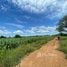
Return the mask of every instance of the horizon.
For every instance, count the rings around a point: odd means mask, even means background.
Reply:
[[[29,36],[44,35],[53,35],[58,34],[58,31],[56,31],[57,25],[57,24],[61,18],[63,18],[66,14],[67,16],[67,1],[65,0],[60,1],[62,0],[38,0],[40,1],[36,0],[0,0],[0,37],[1,35],[5,36],[10,37],[8,36],[13,36],[17,34],[23,36]]]

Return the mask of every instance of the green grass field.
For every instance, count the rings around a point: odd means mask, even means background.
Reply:
[[[12,67],[18,64],[22,58],[23,59],[25,56],[26,55],[30,54],[29,53],[38,49],[44,44],[46,43],[50,40],[54,38],[53,36],[31,36],[33,37],[29,37],[15,38],[1,38],[0,41],[0,67]]]
[[[60,45],[59,50],[65,53],[67,57],[67,36],[61,36]]]

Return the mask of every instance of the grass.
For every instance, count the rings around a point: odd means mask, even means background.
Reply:
[[[23,59],[25,56],[26,55],[27,55],[32,52],[38,49],[44,44],[48,42],[50,40],[54,38],[53,36],[33,36],[35,37],[30,37],[16,38],[10,38],[4,39],[0,39],[0,49],[1,47],[0,52],[0,67],[12,67],[18,64],[22,58]],[[9,48],[6,48],[7,47]]]
[[[59,50],[65,53],[67,59],[67,36],[61,36],[60,43],[60,45]]]

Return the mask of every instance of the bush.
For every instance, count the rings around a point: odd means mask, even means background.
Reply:
[[[22,38],[22,36],[21,36],[17,34],[17,35],[14,36],[14,38]]]

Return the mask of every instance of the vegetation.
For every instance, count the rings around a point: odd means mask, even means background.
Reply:
[[[22,38],[22,36],[21,36],[17,34],[16,34],[14,38]]]
[[[58,28],[57,29],[60,34],[60,35],[67,34],[67,16],[65,16],[59,21],[58,26]]]
[[[20,62],[20,59],[24,57],[24,56],[29,54],[31,52],[35,50],[40,48],[43,44],[48,42],[50,40],[54,38],[55,37],[49,36],[31,36],[33,37],[29,37],[15,38],[0,38],[0,67],[12,67],[16,65]]]
[[[58,26],[58,28],[57,29],[61,36],[59,37],[61,38],[60,42],[60,46],[59,50],[62,51],[67,55],[67,16],[65,16],[59,21]]]
[[[7,38],[4,36],[0,36],[0,38]]]
[[[59,50],[65,53],[67,57],[67,36],[61,36],[60,45]]]

